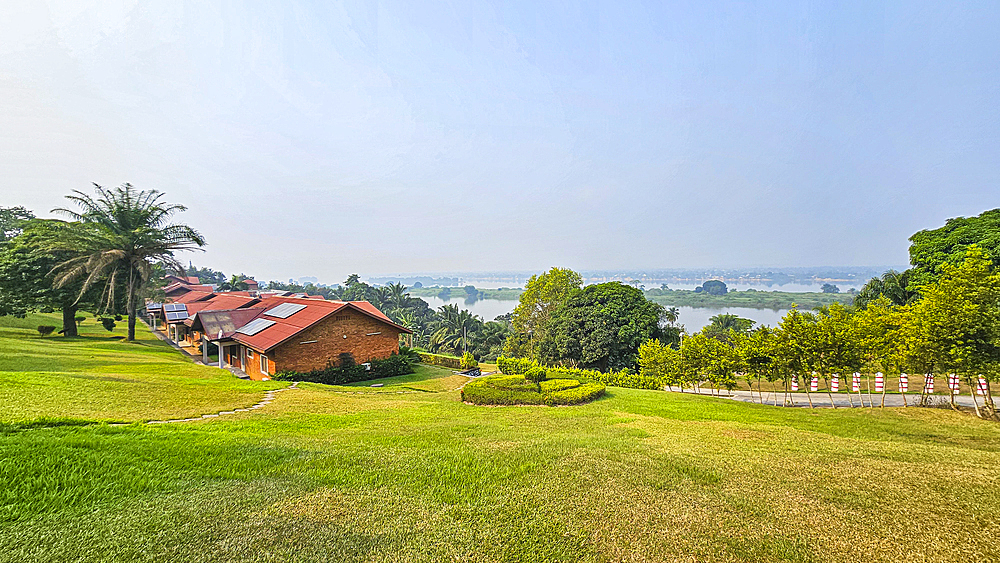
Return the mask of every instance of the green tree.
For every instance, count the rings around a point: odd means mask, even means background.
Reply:
[[[511,315],[512,334],[505,345],[505,354],[510,357],[523,357],[538,358],[538,344],[546,338],[550,323],[550,318],[555,310],[566,301],[571,293],[582,285],[582,277],[573,270],[554,267],[541,275],[533,275],[528,281],[519,299],[519,303]]]
[[[806,377],[811,372],[808,361],[811,333],[815,319],[811,314],[800,312],[795,306],[783,317],[775,331],[774,356],[775,365],[783,380],[786,394],[786,403],[789,399],[787,395],[791,378]],[[804,379],[807,398],[811,407],[813,406],[807,379]]]
[[[821,293],[839,293],[841,289],[835,285],[828,283],[824,283],[821,287]]]
[[[222,291],[245,291],[248,289],[248,285],[243,281],[245,276],[233,274],[230,279],[220,285],[219,289]]]
[[[911,313],[916,328],[914,337],[933,352],[939,372],[946,374],[958,374],[974,391],[978,377],[983,376],[989,381],[996,381],[1000,362],[1000,278],[986,252],[974,244],[966,249],[964,262],[959,265],[947,263],[942,264],[938,281],[920,288],[923,298],[913,306]],[[981,416],[995,418],[997,414],[991,392],[986,391],[984,408],[976,412]]]
[[[856,348],[858,369],[865,375],[869,406],[873,404],[871,394],[871,376],[876,373],[901,373],[904,357],[904,349],[907,344],[905,325],[908,308],[895,305],[888,297],[883,295],[867,304],[866,308],[858,310],[854,316],[851,328],[852,334],[851,338]],[[883,404],[887,386],[883,384]],[[918,368],[918,373],[928,373]],[[859,391],[859,400],[864,404]],[[928,369],[934,368],[929,364]]]
[[[454,353],[463,353],[468,350],[471,340],[481,329],[483,323],[479,317],[474,315],[467,310],[459,310],[458,305],[445,305],[440,307],[436,320],[433,324],[434,331],[431,336],[430,343],[432,351],[446,351]]]
[[[868,281],[854,297],[854,305],[860,309],[864,309],[870,303],[881,297],[885,298],[893,305],[901,306],[911,302],[920,297],[916,291],[909,289],[909,282],[911,275],[911,271],[898,272],[894,270],[888,270],[879,277],[875,277]]]
[[[0,207],[0,245],[10,240],[19,235],[24,224],[28,221],[35,218],[33,213],[24,207],[18,206],[14,207]]]
[[[664,315],[663,307],[646,299],[640,290],[617,281],[589,286],[572,291],[566,300],[552,314],[544,337],[538,347],[539,358],[546,363],[570,364],[602,371],[636,368],[638,348],[644,341],[663,336],[662,326]]]
[[[763,403],[761,387],[761,381],[766,379],[773,382],[772,375],[775,371],[773,355],[773,333],[771,329],[765,326],[738,336],[734,339],[736,358],[736,369],[745,375],[752,397],[753,387],[753,381],[757,381],[759,401]]]
[[[81,294],[101,283],[105,309],[114,306],[118,284],[124,285],[128,324],[128,341],[134,341],[136,316],[140,295],[152,274],[155,263],[163,264],[177,271],[185,270],[174,256],[174,252],[198,249],[205,244],[203,237],[188,225],[170,223],[171,216],[187,209],[180,204],[169,204],[162,201],[163,194],[155,190],[139,190],[127,183],[117,188],[107,189],[95,184],[95,198],[77,190],[67,198],[80,209],[76,211],[64,208],[53,210],[68,216],[76,222],[66,224],[45,241],[49,251],[73,253],[73,257],[63,261],[56,268],[55,284],[59,287],[83,279]]]
[[[67,336],[76,336],[78,327],[75,318],[80,307],[96,307],[99,291],[94,288],[83,292],[82,281],[57,287],[54,283],[53,269],[62,262],[72,257],[67,251],[49,251],[45,245],[48,240],[65,226],[62,222],[55,221],[33,220],[22,226],[23,232],[0,247],[0,315],[24,316],[29,312],[45,308],[62,309],[62,335]]]
[[[734,314],[726,313],[722,313],[709,318],[710,324],[705,326],[701,331],[706,335],[715,339],[728,343],[738,335],[746,335],[752,328],[755,323],[753,320],[740,317]]]
[[[947,220],[945,225],[937,229],[921,230],[910,237],[911,245],[909,249],[910,262],[912,266],[908,286],[914,292],[922,286],[935,281],[944,273],[942,267],[946,264],[957,265],[963,262],[967,250],[974,245],[996,266],[1000,266],[1000,209],[992,209],[977,216],[968,218],[962,217]]]
[[[640,375],[659,379],[668,389],[676,385],[683,387],[683,380],[681,376],[681,351],[656,339],[649,339],[638,348],[638,362]]]

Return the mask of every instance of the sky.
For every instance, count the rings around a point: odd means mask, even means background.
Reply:
[[[209,242],[205,252],[188,256],[196,264],[271,280],[314,276],[330,284],[352,273],[573,269],[905,265],[911,233],[1000,206],[1000,8],[997,2],[442,2],[4,0],[0,5],[0,206],[24,205],[44,217],[72,190],[128,182],[190,208],[177,218],[201,231]]]

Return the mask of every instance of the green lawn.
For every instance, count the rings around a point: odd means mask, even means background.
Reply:
[[[206,421],[171,425],[67,426],[8,430],[0,435],[0,561],[949,561],[990,561],[1000,549],[1000,426],[946,410],[912,408],[880,411],[786,409],[662,392],[609,388],[607,396],[587,405],[568,407],[478,407],[461,403],[451,371],[423,365],[417,374],[383,380],[385,387],[304,385],[282,393],[263,410]],[[143,346],[89,339],[39,342],[37,335],[1,328],[3,420],[66,416],[143,420],[195,401],[225,403],[236,392],[255,399],[268,384],[243,382],[191,364],[169,349],[146,340]],[[140,415],[141,405],[122,389],[121,377],[164,387],[144,403],[159,414]],[[56,390],[26,394],[21,380],[59,380]],[[115,404],[106,394],[130,405],[115,417],[98,415]],[[92,360],[80,371],[66,367],[76,355]],[[90,374],[90,384],[71,387],[69,376]],[[51,356],[52,372],[42,370]]]
[[[0,422],[24,421],[44,417],[76,418],[113,421],[142,421],[172,416],[181,417],[194,416],[237,406],[244,407],[257,402],[266,390],[288,386],[281,382],[255,382],[237,379],[226,370],[198,365],[159,340],[141,322],[137,327],[137,343],[124,342],[125,322],[120,323],[112,334],[90,317],[80,327],[81,337],[69,339],[58,336],[40,337],[35,327],[44,324],[60,326],[58,315],[39,315],[20,319],[0,316]]]

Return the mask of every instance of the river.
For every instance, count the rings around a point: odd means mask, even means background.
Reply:
[[[689,333],[696,332],[709,323],[710,317],[723,313],[729,313],[753,320],[760,324],[775,326],[787,311],[787,309],[778,310],[737,307],[719,308],[708,308],[678,307],[680,314],[679,322],[684,325]],[[505,300],[483,299],[468,303],[463,299],[453,299],[445,301],[437,297],[421,297],[434,309],[446,304],[455,304],[461,309],[466,309],[485,320],[492,320],[496,317],[511,312],[516,306],[518,302],[513,300]]]

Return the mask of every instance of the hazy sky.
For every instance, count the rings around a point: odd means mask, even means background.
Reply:
[[[70,190],[123,183],[158,189],[191,209],[180,217],[206,234],[210,246],[194,263],[274,279],[313,275],[332,283],[351,273],[544,269],[555,264],[578,269],[905,264],[910,233],[1000,205],[1000,2],[829,2],[647,2],[309,2],[2,0],[0,12],[0,205],[24,205],[44,215]]]

